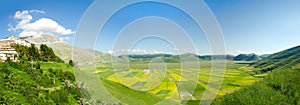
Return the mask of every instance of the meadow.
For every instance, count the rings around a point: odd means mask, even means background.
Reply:
[[[222,78],[222,75],[216,75],[218,74],[211,75],[211,62],[204,60],[196,63],[200,65],[200,70],[195,68],[188,68],[182,69],[181,63],[166,63],[162,66],[161,63],[154,64],[156,63],[142,62],[131,62],[128,69],[119,70],[113,67],[111,63],[97,64],[96,67],[96,73],[99,75],[100,79],[107,90],[112,96],[123,103],[132,105],[143,104],[153,104],[157,103],[164,104],[168,103],[177,104],[199,104],[200,101],[213,100],[215,95],[218,98],[235,91],[242,87],[252,84],[260,79],[250,75],[242,69],[242,68],[248,64],[237,64],[232,61],[227,61],[226,65],[226,69],[223,81],[218,81],[210,80],[210,77],[217,77]],[[222,82],[220,89],[216,86],[212,85],[208,85],[208,83],[214,84],[218,82]],[[206,93],[205,97],[204,95],[205,91]],[[193,61],[192,64],[195,64]]]
[[[227,95],[221,98],[214,100],[213,105],[229,105],[239,103],[239,104],[248,105],[299,105],[300,103],[300,81],[299,77],[300,73],[300,65],[298,64],[292,67],[287,67],[273,71],[261,81],[257,82],[250,86],[240,89],[233,93]]]

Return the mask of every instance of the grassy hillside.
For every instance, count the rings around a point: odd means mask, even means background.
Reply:
[[[72,70],[71,72],[72,67],[68,66],[67,64],[57,63],[52,63],[50,67],[47,63],[35,63],[33,66],[29,63],[23,62],[25,63],[18,63],[10,62],[8,63],[0,63],[0,85],[1,83],[0,90],[0,104],[15,105],[20,104],[25,105],[36,104],[43,105],[47,105],[62,104],[60,105],[69,104],[79,104],[82,97],[79,90],[76,88],[75,79]]]
[[[152,105],[159,102],[163,100],[163,98],[159,98],[159,97],[153,95],[146,92],[137,91],[129,88],[125,86],[118,83],[117,83],[107,80],[104,79],[102,80],[105,87],[107,88],[111,95],[117,98],[124,103],[130,103],[132,105]]]
[[[299,78],[300,72],[300,46],[298,46],[293,48],[282,51],[271,55],[262,60],[259,61],[249,66],[250,72],[253,71],[257,74],[262,73],[267,74],[262,81],[257,82],[249,87],[245,87],[231,94],[229,94],[220,99],[216,99],[212,104],[219,105],[238,104],[249,105],[269,105],[273,104],[290,105],[300,105],[300,76]]]
[[[296,64],[300,62],[300,46],[299,46],[292,48],[276,53],[269,56],[251,65],[252,66],[253,66],[255,71],[258,71],[264,73],[269,71],[286,67],[291,67]]]
[[[248,87],[243,88],[231,94],[227,95],[220,99],[218,99],[213,102],[213,105],[231,105],[235,104],[252,105],[284,105],[299,105],[300,103],[300,77],[299,79],[300,71],[300,66],[296,66],[293,68],[286,68],[272,72],[269,76],[262,80]]]
[[[38,48],[32,43],[30,47],[16,44],[12,44],[12,47],[16,49],[18,61],[14,62],[7,60],[7,62],[0,62],[0,104],[9,105],[65,105],[72,105],[86,102],[82,100],[83,96],[81,95],[80,88],[76,87],[75,77],[73,71],[73,66],[60,62],[64,62],[60,58],[56,56],[51,48],[46,45],[42,44]]]

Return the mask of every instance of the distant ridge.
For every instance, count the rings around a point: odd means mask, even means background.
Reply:
[[[28,37],[23,37],[23,39],[25,39],[29,41],[34,43],[39,46],[41,44],[45,44],[50,47],[54,50],[55,54],[63,60],[67,62],[68,60],[72,59],[72,54],[74,54],[73,56],[77,61],[74,62],[89,63],[90,63],[94,62],[94,61],[87,61],[88,57],[92,57],[94,56],[91,56],[95,54],[95,62],[102,62],[107,62],[111,60],[111,55],[96,51],[88,49],[83,49],[76,47],[75,47],[59,38],[53,35],[44,34],[42,35],[36,35]],[[94,58],[89,58],[89,60],[92,59],[94,60]],[[74,53],[72,52],[74,49]]]
[[[179,55],[165,54],[152,54],[136,55],[138,54],[130,55],[122,55],[118,56],[119,58],[126,57],[130,58],[131,59],[151,59],[159,57],[165,60],[165,62],[172,62],[172,63],[176,62],[180,62],[180,57],[189,57],[198,58],[200,60],[210,60],[214,59],[216,60],[220,59],[225,60],[234,60],[232,59],[236,56],[232,55],[199,55],[191,53],[187,53]]]
[[[88,63],[94,62],[94,61],[90,61],[86,60],[88,59],[87,57],[92,57],[93,54],[95,54],[95,63],[96,62],[110,62],[112,56],[109,54],[104,53],[97,51],[96,51],[89,49],[83,49],[76,47],[75,47],[59,38],[54,35],[43,34],[41,35],[36,35],[27,37],[23,37],[20,39],[24,39],[38,45],[43,44],[45,44],[50,47],[54,50],[55,54],[65,61],[72,59],[72,55],[73,53],[75,58],[81,62],[90,62]],[[181,54],[181,55],[188,56],[193,56],[202,60],[223,59],[227,60],[244,61],[257,61],[263,58],[255,54],[241,54],[237,56],[231,55],[200,55],[189,53],[185,53],[187,54]],[[135,54],[137,55],[121,55],[116,57],[118,57],[127,56],[132,59],[149,59],[159,57],[161,57],[165,59],[165,61],[174,62],[179,62],[180,60],[180,55],[176,55],[168,54],[149,54],[141,55]],[[266,54],[262,56],[264,57],[269,56]],[[74,49],[74,53],[72,52],[73,50],[71,49]],[[90,58],[89,59],[93,59],[94,58]]]
[[[240,54],[233,58],[234,61],[257,61],[261,59],[261,57],[255,54]]]

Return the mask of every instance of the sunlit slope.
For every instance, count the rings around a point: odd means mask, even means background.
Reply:
[[[300,45],[271,55],[255,63],[250,65],[249,68],[254,70],[257,73],[263,73],[268,75],[264,75],[264,79],[248,87],[245,87],[231,94],[227,95],[220,99],[216,99],[212,104],[221,105],[227,105],[239,103],[245,105],[269,105],[273,104],[290,105],[300,105],[300,76],[299,78],[300,72]]]
[[[220,99],[215,100],[212,105],[230,105],[238,103],[240,104],[247,105],[299,105],[300,103],[300,77],[299,79],[300,71],[300,66],[299,64],[290,68],[285,68],[279,69],[273,72],[263,80],[256,83],[248,87],[243,88],[231,94],[227,95]]]
[[[296,64],[300,63],[300,46],[297,46],[277,53],[270,55],[267,57],[251,65],[252,66],[254,67],[254,70],[258,71],[265,72],[281,68],[287,67],[291,67],[295,65]]]
[[[111,60],[111,55],[96,51],[88,49],[83,49],[76,47],[75,47],[59,38],[53,35],[48,35],[44,34],[42,35],[33,35],[35,36],[25,38],[25,40],[27,40],[38,45],[43,44],[45,44],[53,49],[56,55],[65,61],[72,59],[78,60],[74,62],[79,62],[88,63],[93,62],[94,58],[92,57],[95,57],[96,62],[107,62]],[[72,58],[72,53],[73,55],[74,53],[73,57],[75,57],[76,58]]]

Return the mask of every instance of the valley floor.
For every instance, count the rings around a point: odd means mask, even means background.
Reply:
[[[233,92],[240,88],[251,84],[259,80],[259,79],[251,76],[240,68],[246,65],[244,64],[236,64],[231,61],[227,61],[227,65],[224,75],[222,73],[218,74],[211,75],[211,61],[199,61],[200,69],[201,70],[193,68],[181,70],[181,63],[166,63],[166,70],[159,68],[147,68],[149,67],[147,63],[143,64],[131,64],[130,69],[126,70],[116,70],[109,64],[98,64],[96,68],[99,75],[104,85],[111,95],[122,102],[128,104],[133,105],[141,103],[146,104],[152,104],[164,101],[165,102],[174,104],[175,103],[182,103],[180,104],[198,102],[201,100],[213,100],[215,95],[218,98],[223,97],[222,96]],[[217,78],[219,80],[210,80],[210,78],[215,79]],[[221,83],[220,87],[217,87],[218,83]],[[224,80],[221,79],[224,76]],[[189,102],[186,100],[192,100]]]

